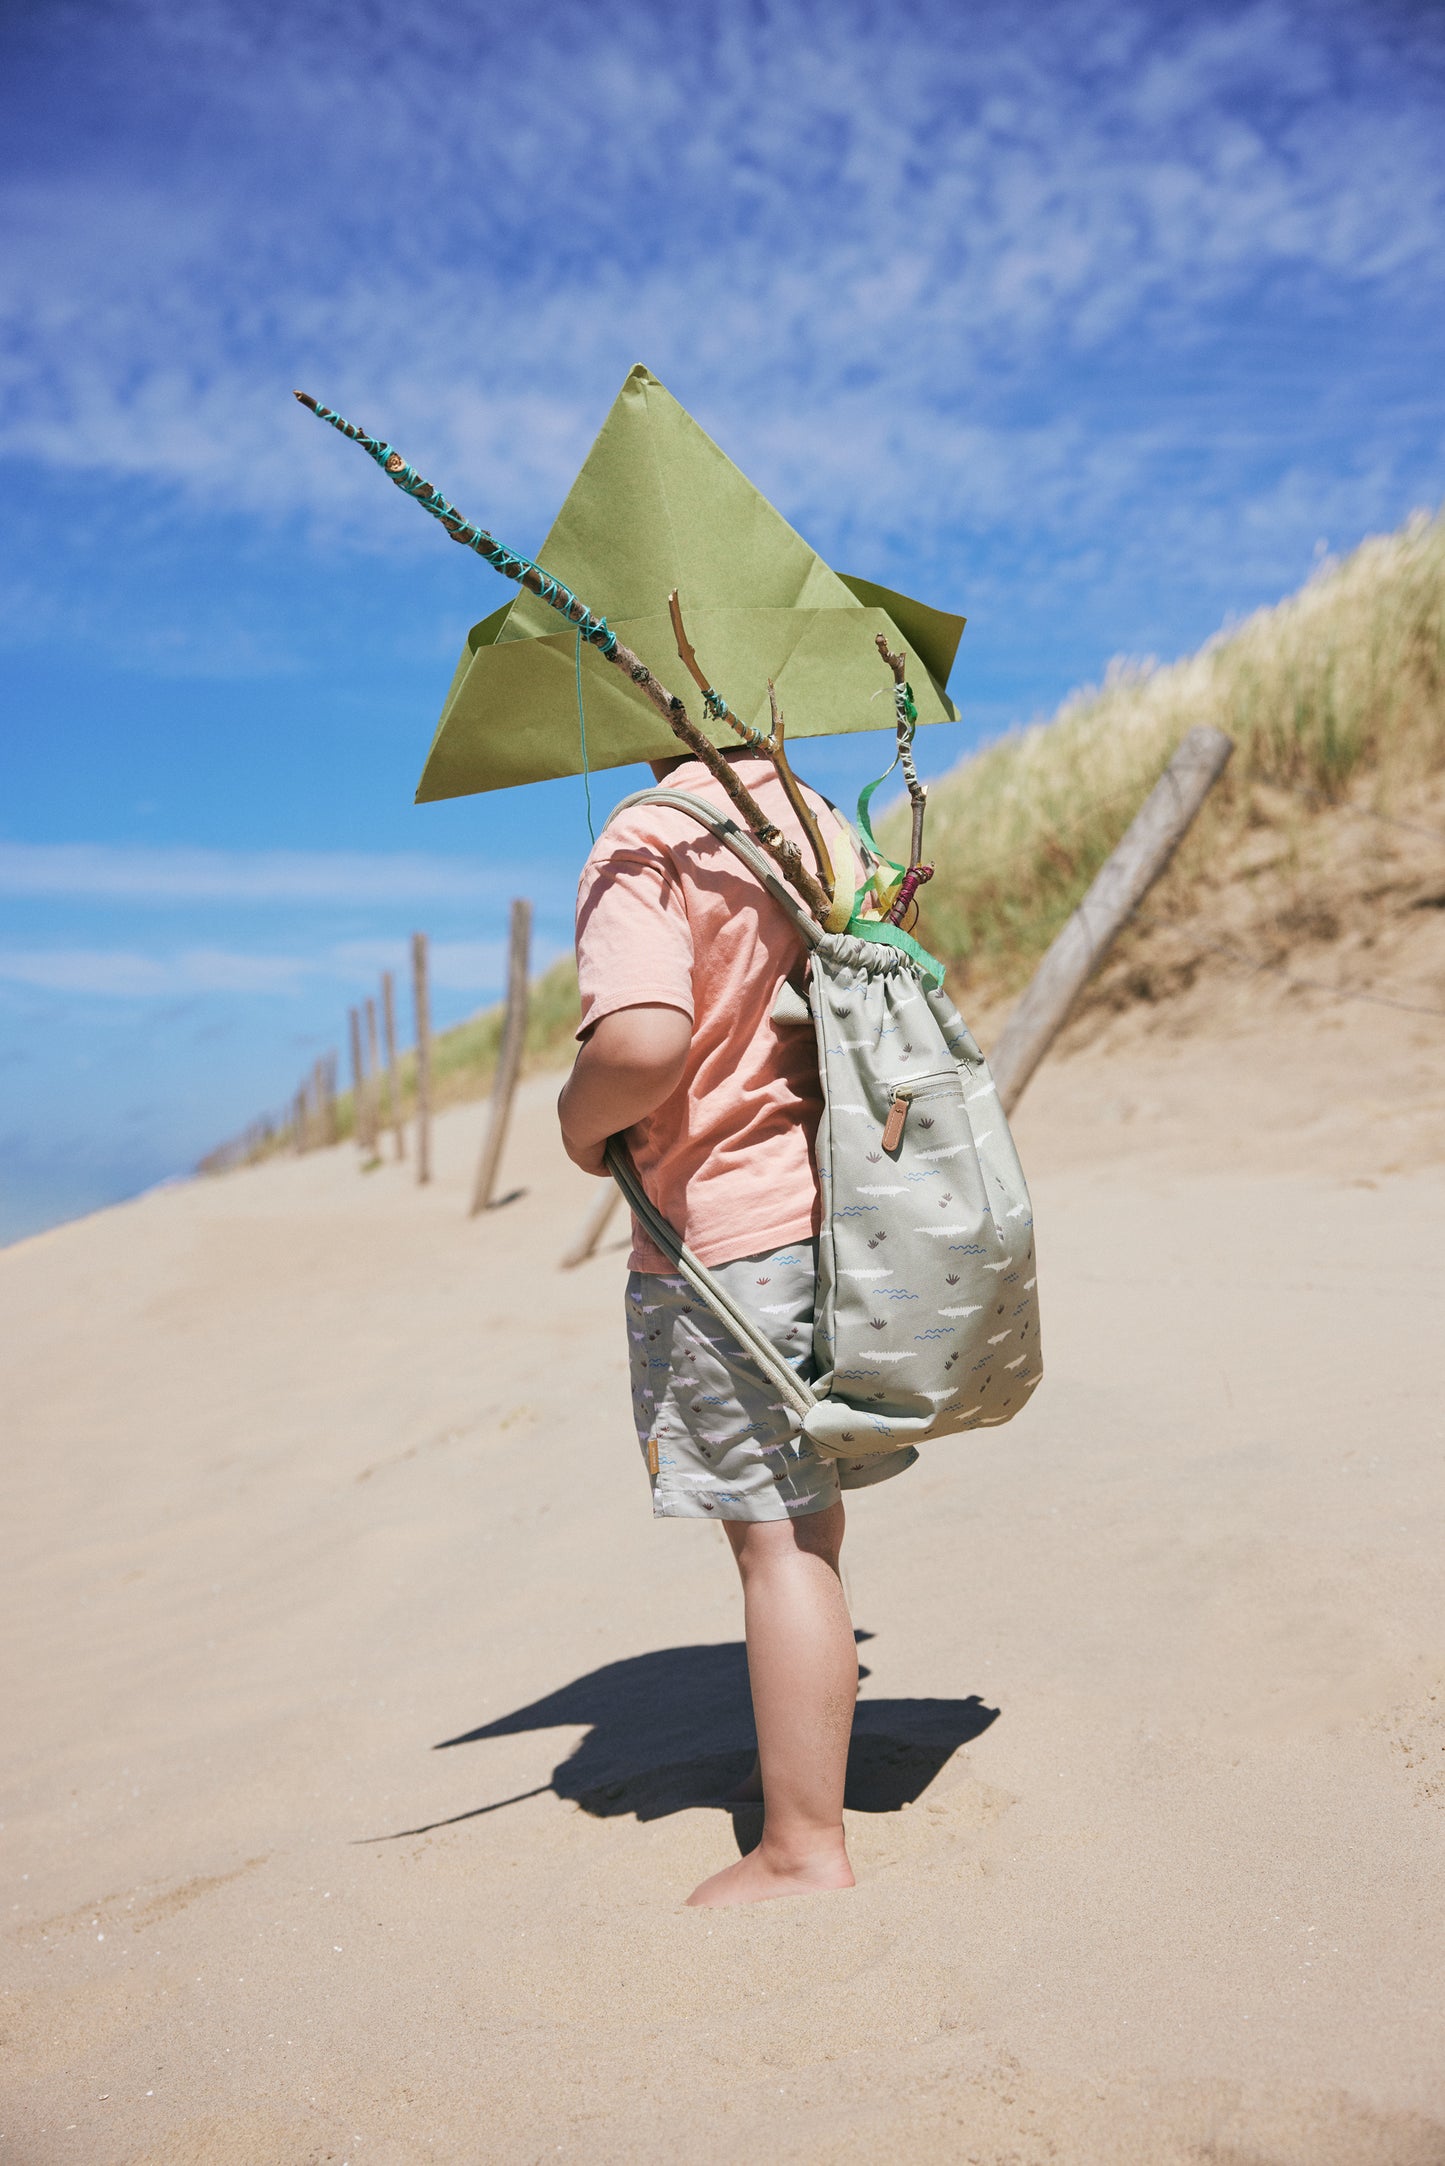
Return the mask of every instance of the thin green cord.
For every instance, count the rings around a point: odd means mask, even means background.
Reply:
[[[594,824],[590,785],[581,664],[582,643],[585,635],[583,627],[578,627],[575,652],[577,701],[579,720],[579,731],[587,822],[591,841],[594,845],[597,838]]]

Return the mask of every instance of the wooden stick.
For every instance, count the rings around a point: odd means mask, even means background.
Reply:
[[[508,981],[504,1028],[492,1093],[488,1126],[477,1171],[469,1214],[474,1217],[491,1206],[524,1047],[528,1009],[531,903],[519,898],[511,906]]]
[[[709,770],[735,804],[758,843],[769,854],[821,922],[830,908],[830,898],[802,861],[800,851],[771,822],[726,759],[687,715],[682,701],[667,693],[637,656],[620,642],[606,658],[638,683],[678,737]]]
[[[1156,785],[1082,901],[1043,958],[1031,982],[1011,1014],[992,1055],[990,1067],[1004,1111],[1010,1113],[1071,1012],[1083,988],[1134,911],[1166,868],[1231,756],[1234,740],[1216,728],[1200,725],[1188,731]]]
[[[709,768],[743,816],[760,844],[821,921],[827,914],[831,900],[803,863],[799,851],[768,819],[710,740],[690,722],[682,701],[666,691],[643,662],[569,590],[541,568],[502,546],[484,529],[469,521],[389,446],[300,390],[293,393],[299,402],[368,452],[394,483],[438,519],[452,539],[478,553],[496,569],[552,606],[645,695],[680,740]]]
[[[561,1259],[559,1267],[563,1269],[575,1268],[593,1255],[619,1203],[621,1194],[615,1183],[609,1180],[604,1192],[599,1196],[589,1213],[577,1240]]]
[[[423,1185],[431,1180],[431,1038],[427,935],[415,932],[412,937],[412,955],[416,1050],[417,1183]]]
[[[927,786],[919,783],[917,796],[913,798],[909,864],[910,873],[919,869],[922,851],[924,821],[926,812]]]
[[[688,672],[703,693],[705,703],[709,708],[715,703],[726,707],[698,663],[695,650],[686,633],[680,607],[679,590],[675,588],[669,592],[669,608],[678,654]],[[752,733],[729,711],[725,717],[737,733],[751,739]]]
[[[791,807],[803,827],[814,855],[819,879],[829,898],[829,909],[836,896],[836,876],[821,828],[791,767],[784,746],[784,718],[777,701],[774,684],[770,678],[768,685],[772,733],[766,743],[766,750],[775,767]]]
[[[384,971],[381,978],[387,1077],[390,1111],[394,1133],[395,1157],[399,1162],[405,1157],[405,1143],[396,1048],[394,981],[391,971]]]
[[[350,1045],[352,1084],[354,1134],[358,1149],[365,1155],[365,1114],[359,1010],[353,1006],[349,1011]]]
[[[669,593],[669,610],[679,657],[701,691],[707,711],[725,722],[750,748],[772,760],[790,804],[807,837],[814,856],[818,878],[831,900],[836,888],[835,876],[822,831],[784,752],[784,727],[772,680],[768,684],[772,733],[766,738],[752,726],[743,722],[730,708],[702,670],[684,624],[677,588]]]
[[[293,1149],[298,1156],[306,1151],[306,1095],[304,1087],[296,1093],[293,1103]]]
[[[900,716],[897,724],[899,755],[912,806],[912,823],[908,868],[910,872],[921,864],[923,832],[927,800],[927,786],[920,782],[913,760],[905,720]],[[884,634],[875,634],[875,643],[882,658],[893,674],[896,688],[906,690],[907,659],[905,652],[890,650]],[[888,922],[900,924],[907,907],[906,902],[900,910],[897,905],[888,914]],[[909,890],[910,902],[914,890]]]

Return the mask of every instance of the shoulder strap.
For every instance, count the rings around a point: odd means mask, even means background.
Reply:
[[[608,823],[619,814],[638,805],[658,804],[685,812],[713,833],[755,876],[788,916],[808,945],[815,947],[823,931],[752,836],[727,814],[700,799],[681,792],[656,788],[637,792],[623,799],[608,816]]]
[[[611,1138],[605,1148],[606,1163],[629,1205],[659,1248],[710,1309],[736,1337],[799,1420],[817,1403],[817,1394],[801,1381],[748,1315],[733,1302],[723,1286],[686,1247],[678,1233],[652,1203],[641,1184],[622,1136]],[[821,938],[821,929],[750,834],[719,809],[685,793],[656,788],[632,794],[615,807],[608,820],[635,805],[658,804],[686,812],[725,844],[763,885],[811,947]]]
[[[605,1145],[606,1163],[625,1199],[662,1253],[669,1257],[678,1272],[732,1334],[800,1421],[817,1405],[820,1395],[797,1375],[746,1312],[734,1302],[721,1282],[691,1253],[672,1226],[652,1204],[640,1182],[623,1138],[617,1135]]]

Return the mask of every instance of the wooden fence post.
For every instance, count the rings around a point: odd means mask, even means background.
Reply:
[[[1082,990],[1139,903],[1162,874],[1231,756],[1234,740],[1211,726],[1197,726],[1187,733],[1147,799],[1083,899],[1049,949],[1008,1020],[989,1061],[1003,1111],[1011,1112],[1072,1010]]]
[[[349,1011],[350,1047],[352,1083],[354,1136],[359,1150],[365,1153],[365,1117],[362,1068],[360,1021],[358,1009],[354,1005]]]
[[[431,1034],[429,996],[427,935],[415,932],[412,937],[412,954],[416,1049],[417,1182],[424,1185],[431,1180]]]
[[[576,1267],[592,1256],[606,1229],[620,1200],[620,1191],[609,1175],[602,1194],[596,1200],[574,1245],[561,1259],[560,1268],[569,1269]]]
[[[329,1140],[329,1126],[326,1060],[324,1056],[317,1059],[313,1065],[311,1082],[312,1114],[311,1148],[322,1148]]]
[[[531,903],[518,898],[511,904],[508,981],[504,1027],[491,1099],[488,1125],[476,1176],[470,1209],[473,1217],[491,1205],[523,1053],[528,1013]]]
[[[366,1042],[368,1058],[368,1123],[370,1154],[373,1161],[379,1158],[382,1123],[381,1096],[381,1075],[376,1002],[369,996],[365,1003],[366,1025]]]
[[[325,1143],[330,1147],[338,1142],[337,1079],[338,1056],[333,1050],[324,1056],[321,1066],[324,1120],[323,1134]]]
[[[394,980],[391,971],[384,971],[381,978],[383,1019],[390,1114],[394,1132],[395,1156],[399,1162],[405,1155],[405,1146],[400,1086],[396,1050]]]

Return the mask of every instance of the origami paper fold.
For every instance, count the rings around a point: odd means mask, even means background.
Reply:
[[[767,730],[769,678],[776,687],[790,739],[890,726],[891,683],[873,644],[877,632],[907,650],[920,723],[957,719],[945,689],[964,621],[873,583],[835,574],[646,369],[638,365],[628,376],[537,558],[609,624],[720,744],[738,741],[725,725],[700,718],[701,703],[678,658],[666,598],[676,587],[699,662],[737,715]],[[526,590],[473,628],[457,667],[416,795],[419,803],[581,772],[576,641],[553,609]],[[672,755],[678,744],[656,712],[603,657],[584,645],[581,660],[589,767],[598,770]]]

